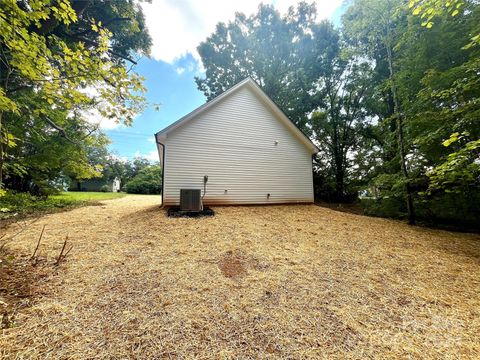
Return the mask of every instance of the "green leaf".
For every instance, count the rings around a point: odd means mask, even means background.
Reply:
[[[454,132],[456,133],[451,134],[450,138],[446,140],[442,143],[443,145],[443,146],[447,147],[451,145],[453,143],[457,141],[460,134],[459,132]]]

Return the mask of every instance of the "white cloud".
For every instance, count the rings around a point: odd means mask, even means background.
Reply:
[[[180,75],[185,72],[185,68],[183,67],[179,67],[175,68],[176,73],[179,75]]]
[[[163,60],[168,63],[172,63],[183,55],[191,53],[196,57],[196,48],[208,35],[214,31],[216,24],[220,21],[226,21],[234,18],[235,11],[240,11],[251,13],[256,10],[259,0],[244,0],[240,2],[221,0],[196,1],[192,0],[156,0],[150,4],[146,3],[142,3],[148,28],[153,40],[152,54],[155,59]]]
[[[173,64],[176,60],[190,52],[198,60],[200,60],[195,48],[213,32],[218,22],[226,22],[233,19],[236,12],[242,12],[248,15],[255,13],[262,0],[244,0],[240,1],[228,0],[207,0],[203,1],[193,0],[155,0],[150,3],[141,3],[146,17],[146,23],[153,40],[152,55],[155,59],[160,60]],[[319,19],[328,18],[342,4],[343,0],[316,0]],[[286,12],[289,6],[297,4],[298,0],[268,0],[263,3],[273,3],[282,13]],[[181,74],[187,69],[180,67],[176,71]]]
[[[154,143],[155,141],[156,140],[152,137],[148,137],[147,140],[149,142],[150,142]]]
[[[145,158],[150,161],[159,161],[159,155],[158,150],[153,150],[146,153],[141,153],[140,151],[136,151],[134,154],[134,157],[140,157]]]

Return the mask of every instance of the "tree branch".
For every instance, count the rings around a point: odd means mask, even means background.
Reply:
[[[126,17],[116,17],[109,20],[102,24],[102,27],[106,27],[112,23],[120,21],[130,21],[133,19]],[[82,36],[87,34],[93,31],[94,30],[90,28],[86,28],[88,29],[75,33],[73,33],[70,35],[77,36]]]
[[[65,130],[49,118],[47,116],[43,115],[42,118],[52,127],[58,131],[61,135],[63,137],[70,142],[76,145],[79,145],[76,141],[72,140],[67,134]]]
[[[94,46],[98,46],[98,43],[85,37],[79,36],[73,35],[75,34],[64,33],[64,35],[74,40],[81,41],[82,41],[87,44]],[[136,65],[138,65],[136,61],[126,56],[109,49],[108,51],[110,54],[118,57],[128,61]]]

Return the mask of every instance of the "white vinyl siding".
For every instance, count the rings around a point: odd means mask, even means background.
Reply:
[[[237,204],[292,203],[313,202],[312,163],[312,153],[291,130],[287,128],[247,85],[240,88],[194,118],[168,134],[165,140],[164,205],[179,205],[180,188],[201,189],[203,194],[203,175],[209,176],[204,204]]]

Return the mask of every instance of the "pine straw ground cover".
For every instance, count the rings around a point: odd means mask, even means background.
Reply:
[[[285,358],[294,359],[317,358],[478,358],[480,354],[480,241],[479,235],[455,233],[408,226],[400,222],[343,213],[315,206],[215,207],[215,217],[193,219],[169,218],[155,205],[157,197],[128,196],[121,199],[104,202],[104,206],[86,207],[43,217],[22,232],[7,248],[13,254],[31,254],[42,227],[46,224],[44,239],[40,248],[40,267],[49,274],[35,284],[36,295],[26,307],[17,308],[13,327],[2,330],[0,337],[0,358],[76,359],[101,358],[198,358]],[[55,269],[52,265],[67,234],[74,248],[63,263]],[[15,225],[9,225],[8,232],[16,232]]]

